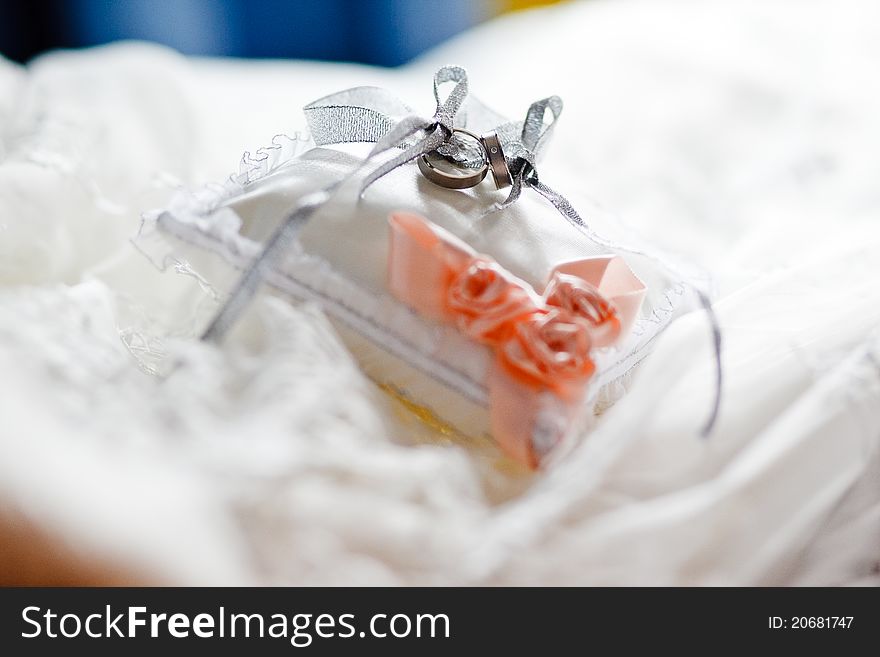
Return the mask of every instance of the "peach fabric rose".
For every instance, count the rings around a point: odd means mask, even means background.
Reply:
[[[518,380],[536,387],[547,387],[561,396],[569,398],[581,391],[596,367],[589,355],[592,345],[589,323],[565,310],[552,309],[545,312],[538,312],[517,322],[512,335],[498,350],[499,360],[505,370]]]
[[[590,335],[594,347],[604,347],[614,343],[620,335],[621,325],[617,310],[614,305],[591,284],[575,276],[554,272],[544,292],[544,299],[547,304],[561,308],[585,320],[590,326]]]
[[[397,212],[389,218],[390,232],[388,275],[389,288],[393,296],[427,318],[456,324],[464,334],[495,351],[495,360],[486,373],[492,434],[509,455],[534,468],[550,448],[557,443],[582,407],[580,403],[596,367],[590,356],[591,348],[610,345],[629,330],[637,316],[647,288],[619,256],[598,256],[557,264],[542,295],[489,258],[480,255],[454,235],[418,215]]]
[[[451,282],[447,291],[447,310],[454,318],[460,329],[469,336],[483,343],[495,346],[501,343],[512,333],[515,322],[538,310],[535,302],[524,288],[512,281],[496,263],[480,257],[474,257]]]

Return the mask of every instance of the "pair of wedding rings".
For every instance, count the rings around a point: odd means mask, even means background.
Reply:
[[[494,131],[485,134],[481,137],[469,131],[457,128],[453,132],[459,140],[476,142],[475,151],[481,154],[481,162],[474,166],[470,162],[466,165],[455,161],[436,150],[422,155],[417,160],[419,169],[424,176],[437,185],[452,189],[464,189],[472,187],[483,181],[490,170],[497,189],[501,189],[512,185],[512,180],[506,162],[500,140]]]

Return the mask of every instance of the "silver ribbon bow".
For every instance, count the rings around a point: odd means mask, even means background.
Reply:
[[[467,150],[467,142],[457,141],[452,132],[457,124],[479,134],[494,130],[498,136],[512,180],[512,188],[506,200],[492,207],[490,213],[505,208],[517,201],[524,187],[530,187],[549,200],[562,215],[582,226],[586,224],[566,198],[539,180],[537,170],[537,162],[549,140],[554,124],[562,113],[563,103],[559,96],[552,96],[533,102],[523,121],[510,121],[472,96],[468,97],[467,71],[458,66],[447,66],[438,70],[434,77],[434,94],[437,107],[432,119],[422,118],[412,112],[411,108],[385,89],[374,87],[358,87],[331,94],[311,103],[303,109],[315,143],[319,146],[344,143],[371,142],[376,144],[362,165],[384,152],[397,148],[404,149],[402,153],[380,165],[364,177],[361,191],[394,169],[424,154],[438,150],[444,155],[467,165],[480,161],[482,154]],[[453,81],[456,86],[444,101],[440,98],[440,86]]]
[[[496,205],[493,210],[503,209],[518,200],[523,186],[532,187],[547,198],[564,214],[575,215],[577,223],[584,223],[563,197],[538,181],[537,162],[551,135],[553,126],[561,114],[563,106],[560,96],[551,96],[531,104],[524,121],[510,121],[472,96],[468,96],[467,72],[459,66],[444,66],[434,75],[434,95],[437,106],[434,116],[429,120],[412,113],[411,108],[385,89],[374,87],[357,87],[328,95],[305,106],[304,112],[316,146],[347,143],[371,142],[375,144],[362,166],[380,154],[396,148],[404,149],[402,153],[382,164],[364,177],[362,191],[394,169],[422,155],[438,150],[444,155],[467,165],[472,165],[482,159],[482,154],[473,150],[474,144],[457,140],[453,132],[457,124],[478,134],[493,131],[498,135],[513,182],[510,194],[504,202]],[[456,85],[445,100],[441,100],[440,86],[453,81]]]
[[[512,179],[512,187],[507,199],[494,207],[492,211],[508,207],[518,199],[524,186],[533,188],[551,201],[560,212],[580,225],[586,224],[565,198],[539,181],[537,166],[537,161],[548,141],[554,126],[562,112],[563,106],[561,98],[557,96],[551,96],[535,102],[529,108],[524,121],[503,124],[495,128],[503,147]]]

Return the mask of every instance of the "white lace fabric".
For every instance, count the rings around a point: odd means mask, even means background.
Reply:
[[[315,64],[190,61],[156,48],[134,45],[46,56],[25,69],[0,62],[0,529],[38,526],[58,547],[154,581],[190,583],[565,584],[874,584],[878,583],[880,387],[877,159],[863,145],[880,142],[880,97],[868,81],[880,60],[877,8],[871,2],[722,2],[703,5],[672,1],[574,4],[500,20],[399,71]],[[161,274],[130,242],[145,208],[166,206],[177,182],[191,189],[223,178],[244,145],[270,143],[275,132],[297,130],[302,105],[328,91],[364,83],[390,87],[415,105],[431,103],[425,80],[448,60],[464,64],[481,95],[498,107],[522,107],[547,92],[563,95],[567,105],[541,173],[567,194],[590,193],[653,242],[705,265],[717,282],[726,380],[719,424],[710,439],[697,437],[712,393],[711,335],[698,313],[675,320],[640,367],[626,396],[599,418],[589,435],[535,476],[504,464],[491,444],[449,436],[439,441],[363,376],[317,307],[264,294],[223,348],[202,345],[190,336],[216,308],[215,288],[229,283],[176,260],[146,234],[138,247],[184,275]],[[538,54],[522,60],[524,84],[511,88],[484,54],[491,43],[527,38]]]

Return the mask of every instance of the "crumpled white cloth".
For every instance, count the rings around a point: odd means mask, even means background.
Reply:
[[[189,583],[798,584],[879,584],[880,538],[880,257],[880,160],[869,146],[880,142],[880,91],[871,82],[880,64],[880,7],[867,1],[661,2],[633,0],[565,5],[497,20],[396,71],[314,63],[187,60],[160,48],[136,44],[48,55],[25,68],[0,64],[0,522],[29,522],[88,559],[118,563],[153,580]],[[265,297],[255,305],[238,334],[221,349],[183,338],[213,305],[210,288],[177,262],[181,275],[162,274],[129,243],[143,210],[165,204],[174,187],[223,180],[242,151],[303,127],[300,106],[324,93],[356,84],[381,84],[431,110],[425,82],[439,63],[463,64],[483,98],[512,115],[538,97],[558,92],[567,104],[541,175],[577,172],[587,193],[650,239],[710,268],[718,285],[717,307],[724,332],[725,389],[719,426],[707,441],[696,436],[712,391],[709,332],[698,314],[684,318],[667,331],[623,398],[576,448],[535,477],[501,468],[490,446],[437,443],[361,376],[317,309]],[[521,41],[516,82],[485,52]],[[191,297],[188,314],[170,310],[167,298]]]

